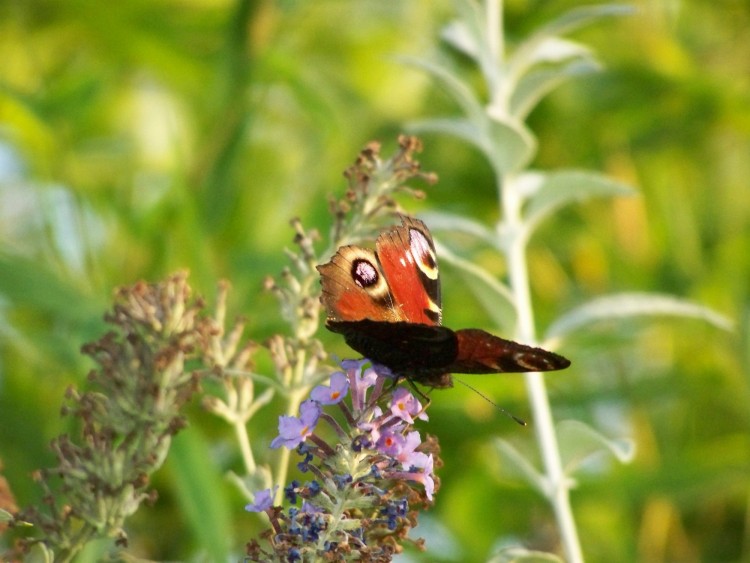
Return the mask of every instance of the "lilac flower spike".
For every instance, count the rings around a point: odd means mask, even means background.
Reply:
[[[272,441],[272,447],[295,448],[303,458],[298,467],[313,478],[305,483],[293,480],[284,488],[285,498],[290,507],[272,506],[272,491],[260,491],[246,510],[267,512],[272,528],[265,536],[266,546],[255,540],[247,544],[248,560],[266,563],[300,561],[391,561],[396,546],[407,540],[409,530],[415,526],[418,511],[429,508],[440,483],[432,470],[441,463],[437,441],[429,436],[423,443],[419,432],[412,427],[415,418],[425,418],[422,406],[410,392],[392,385],[393,381],[375,370],[365,361],[342,361],[341,371],[333,374],[328,385],[319,385],[312,390],[310,399],[301,404],[299,416],[283,416],[279,418],[279,435]],[[335,409],[323,405],[335,405]]]
[[[314,430],[322,411],[321,406],[315,401],[310,399],[303,402],[300,406],[300,417],[286,416],[279,417],[279,435],[271,443],[271,448],[275,449],[284,446],[290,449],[294,449],[306,439]]]
[[[349,380],[346,374],[342,372],[335,372],[330,379],[330,386],[321,385],[314,388],[311,393],[311,398],[322,405],[329,405],[336,404],[342,401],[348,392],[349,386]]]
[[[254,496],[255,502],[246,505],[245,510],[249,512],[263,512],[273,507],[273,498],[278,488],[278,485],[270,489],[263,490],[256,492]]]

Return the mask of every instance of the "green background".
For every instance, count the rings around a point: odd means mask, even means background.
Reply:
[[[46,444],[68,426],[58,413],[66,386],[83,385],[90,366],[77,350],[100,335],[113,288],[187,268],[196,291],[211,299],[218,279],[231,280],[230,312],[249,318],[249,337],[259,341],[284,328],[273,297],[262,289],[263,277],[281,271],[291,239],[290,217],[328,232],[328,195],[343,195],[343,172],[366,142],[378,138],[389,155],[409,120],[456,113],[450,99],[417,70],[398,62],[398,55],[429,57],[439,51],[470,73],[468,61],[439,45],[439,31],[455,15],[449,1],[269,1],[5,1],[0,5],[0,453],[8,479],[21,505],[39,499],[29,471],[54,462]],[[638,451],[632,464],[620,465],[603,455],[587,465],[571,497],[588,561],[750,561],[750,410],[748,325],[750,321],[750,5],[741,0],[713,3],[690,1],[636,3],[632,16],[601,22],[573,36],[592,47],[606,69],[562,86],[534,111],[528,122],[541,141],[534,168],[592,168],[636,187],[640,195],[567,207],[547,223],[532,244],[530,266],[540,327],[587,298],[618,291],[671,293],[706,305],[736,320],[736,332],[728,334],[697,321],[634,321],[606,327],[564,343],[561,350],[575,362],[569,371],[547,377],[556,418],[584,420],[613,438],[633,437]],[[535,458],[532,431],[518,427],[469,390],[459,388],[434,394],[426,431],[439,436],[445,465],[436,505],[416,531],[428,537],[429,560],[481,561],[497,546],[520,542],[543,550],[556,547],[554,521],[544,501],[509,475],[486,444],[499,434]],[[194,405],[190,425],[156,479],[160,502],[139,512],[128,525],[133,553],[153,559],[201,559],[217,541],[239,552],[263,525],[222,477],[226,469],[242,470],[229,429]],[[470,215],[489,224],[498,219],[492,172],[477,153],[453,138],[424,136],[423,167],[441,177],[424,202],[401,201],[409,211],[443,210]],[[444,317],[448,326],[488,326],[488,316],[447,266],[443,270]],[[505,4],[505,23],[510,43],[578,2],[516,1]],[[522,418],[528,413],[521,377],[473,377],[468,382]],[[272,405],[251,430],[260,446],[274,435],[277,412]],[[321,334],[331,352],[348,353],[338,337]],[[492,257],[473,257],[502,277],[504,266]]]

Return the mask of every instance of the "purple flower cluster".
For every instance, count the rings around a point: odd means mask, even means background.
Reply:
[[[333,373],[329,385],[320,385],[312,390],[311,398],[302,403],[299,416],[280,416],[279,434],[271,443],[272,448],[285,447],[296,450],[304,458],[297,466],[304,473],[310,473],[313,478],[304,484],[295,480],[284,489],[284,496],[294,506],[302,499],[301,509],[293,506],[285,512],[272,504],[277,488],[256,492],[255,502],[246,506],[247,511],[268,513],[273,529],[267,536],[273,551],[266,551],[256,541],[248,545],[249,559],[259,561],[289,561],[320,557],[326,560],[357,561],[389,561],[416,522],[417,509],[429,507],[440,482],[433,474],[440,450],[432,437],[423,442],[419,432],[413,429],[415,419],[428,420],[421,403],[407,389],[389,384],[393,379],[381,376],[364,361],[345,361],[341,365],[344,371]],[[337,405],[341,414],[335,418],[322,407]],[[326,426],[335,440],[329,442],[322,436]]]

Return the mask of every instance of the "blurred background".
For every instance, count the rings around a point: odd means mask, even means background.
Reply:
[[[41,493],[29,478],[30,471],[53,463],[48,441],[69,427],[58,414],[66,386],[83,384],[91,365],[78,352],[83,343],[98,338],[115,287],[189,268],[195,291],[212,300],[218,279],[231,280],[230,313],[248,317],[251,337],[259,342],[283,328],[274,298],[262,290],[262,279],[287,265],[283,250],[291,245],[290,217],[328,232],[328,195],[343,195],[343,172],[366,142],[380,139],[388,156],[408,120],[457,113],[452,101],[416,69],[399,63],[398,55],[453,57],[456,66],[473,73],[466,60],[440,46],[440,29],[456,15],[448,0],[315,0],[128,0],[124,2],[3,0],[0,7],[0,457],[20,505],[38,501]],[[612,438],[633,437],[638,451],[631,465],[621,465],[604,456],[587,466],[572,500],[588,561],[750,561],[750,127],[750,5],[745,0],[636,2],[633,15],[598,23],[572,36],[592,48],[606,68],[560,87],[533,112],[528,123],[540,140],[534,168],[592,168],[636,187],[639,196],[570,206],[548,221],[532,243],[531,270],[540,327],[587,298],[622,290],[670,293],[708,306],[736,321],[731,335],[699,321],[652,320],[620,323],[563,343],[562,351],[574,361],[573,369],[547,377],[556,418],[588,421]],[[482,561],[499,545],[522,543],[545,550],[555,545],[555,523],[545,502],[507,473],[486,444],[499,434],[535,457],[533,433],[514,424],[466,388],[434,394],[428,431],[439,436],[445,462],[435,508],[421,518],[417,534],[428,538],[428,561]],[[242,470],[228,427],[194,406],[180,456],[170,457],[155,479],[160,502],[140,510],[128,527],[133,554],[152,559],[195,559],[214,538],[201,536],[201,520],[184,515],[185,502],[196,493],[177,466],[196,463],[214,485],[211,511],[204,514],[236,553],[264,526],[222,477],[226,469]],[[491,224],[499,218],[491,170],[479,154],[456,139],[426,134],[422,166],[441,177],[424,202],[401,201],[412,212],[443,210],[464,213]],[[509,43],[527,35],[544,22],[581,2],[508,0],[503,14]],[[443,270],[444,316],[450,326],[487,326],[488,316],[446,266]],[[469,382],[522,419],[529,413],[521,377],[474,378]],[[262,445],[275,434],[277,412],[270,406],[251,432]],[[331,351],[347,354],[338,337],[322,334]]]

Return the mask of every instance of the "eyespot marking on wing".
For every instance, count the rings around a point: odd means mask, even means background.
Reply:
[[[436,255],[427,237],[420,231],[411,227],[409,230],[409,245],[411,253],[417,266],[422,273],[424,275],[431,280],[437,280],[439,275]]]
[[[368,288],[377,284],[379,280],[380,276],[376,267],[369,261],[365,259],[359,258],[352,261],[351,276],[352,278],[357,285],[363,288]]]

